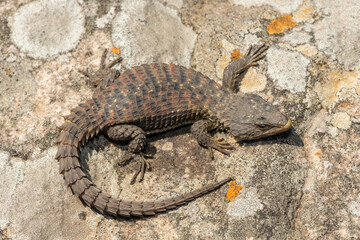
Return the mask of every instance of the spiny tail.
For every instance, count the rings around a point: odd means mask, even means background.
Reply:
[[[79,160],[80,152],[80,147],[107,125],[117,121],[114,118],[109,121],[105,121],[94,108],[89,100],[86,104],[82,104],[75,108],[69,116],[65,117],[67,120],[61,127],[61,133],[58,140],[59,146],[58,151],[55,158],[59,161],[60,167],[60,171],[64,176],[67,185],[72,189],[73,193],[80,197],[87,205],[96,209],[101,212],[116,216],[129,217],[137,217],[150,216],[160,212],[164,212],[182,205],[202,195],[214,190],[232,179],[230,177],[218,182],[180,196],[159,201],[137,202],[116,199],[105,193],[89,180],[87,176],[83,171]],[[101,117],[96,117],[98,115]]]

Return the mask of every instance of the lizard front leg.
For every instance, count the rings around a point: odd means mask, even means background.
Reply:
[[[128,150],[123,158],[119,162],[119,164],[124,164],[133,159],[140,161],[140,167],[135,173],[131,181],[131,184],[135,183],[138,175],[140,174],[139,182],[143,180],[145,171],[150,169],[150,164],[145,158],[147,155],[141,153],[145,146],[146,142],[146,137],[145,133],[141,128],[134,125],[115,125],[117,126],[112,126],[106,129],[106,133],[108,137],[116,141],[130,141],[128,148]]]
[[[265,51],[269,48],[264,44],[259,46],[251,47],[250,48],[245,56],[230,63],[225,69],[223,75],[223,82],[222,86],[223,88],[231,91],[231,92],[235,92],[237,87],[237,84],[240,83],[246,72],[250,67],[256,65],[259,60],[265,57]]]
[[[221,138],[215,138],[211,136],[208,132],[215,130],[217,128],[217,124],[209,120],[200,120],[196,122],[191,126],[191,131],[193,135],[197,140],[200,145],[208,148],[210,152],[210,156],[213,160],[214,156],[213,153],[213,149],[214,149],[224,154],[229,155],[229,150],[233,149],[233,147],[223,139]]]

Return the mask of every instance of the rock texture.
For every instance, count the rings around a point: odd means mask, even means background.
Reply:
[[[44,58],[57,56],[60,53],[72,50],[78,43],[82,34],[83,34],[85,21],[81,6],[74,0],[54,0],[48,1],[44,0],[42,1],[36,1],[25,5],[17,10],[13,15],[14,16],[8,18],[11,29],[11,38],[12,40],[22,52],[31,57],[38,58]]]
[[[25,0],[21,1],[1,1],[0,9],[0,239],[7,239],[356,239],[360,238],[360,101],[359,26],[360,6],[358,0],[334,1],[317,0],[197,1],[174,0],[126,1]],[[146,174],[143,184],[129,185],[136,163],[121,167],[116,166],[116,160],[122,156],[125,145],[113,143],[103,136],[97,137],[84,148],[82,159],[94,182],[111,194],[130,200],[154,200],[177,195],[230,175],[234,176],[243,189],[233,202],[225,202],[226,188],[216,191],[174,211],[151,218],[131,220],[110,218],[83,206],[65,185],[54,158],[59,127],[70,109],[91,96],[92,90],[77,69],[98,68],[103,48],[111,49],[110,60],[116,58],[119,50],[124,59],[124,63],[116,67],[122,71],[129,66],[156,61],[181,64],[192,67],[221,83],[222,72],[229,61],[245,54],[249,46],[265,41],[270,47],[267,58],[261,61],[259,67],[249,70],[238,93],[256,93],[271,102],[287,113],[293,122],[293,130],[288,133],[262,140],[238,144],[229,139],[236,148],[229,157],[215,152],[215,160],[208,160],[207,151],[199,147],[191,136],[187,127],[163,134],[150,137],[148,149],[156,153],[152,163],[153,171]]]

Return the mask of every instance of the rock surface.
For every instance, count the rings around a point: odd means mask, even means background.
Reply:
[[[126,1],[25,0],[21,1],[1,1],[0,9],[0,239],[352,239],[360,239],[360,98],[359,27],[360,5],[357,0],[335,1],[316,0],[198,1],[164,0],[140,1]],[[58,170],[58,163],[54,160],[58,129],[68,111],[91,96],[92,90],[85,77],[78,73],[78,69],[98,68],[103,48],[112,49],[109,59],[115,59],[119,48],[125,62],[115,67],[122,71],[127,67],[153,61],[170,62],[192,67],[220,83],[223,70],[231,59],[245,54],[249,46],[265,41],[270,47],[267,57],[256,67],[249,70],[239,92],[257,94],[276,105],[292,119],[294,128],[288,133],[266,139],[238,144],[229,139],[236,148],[229,157],[215,152],[215,160],[209,160],[206,150],[200,148],[187,127],[150,137],[148,148],[157,152],[152,160],[153,171],[147,173],[143,183],[129,185],[136,162],[121,168],[115,165],[127,145],[110,144],[108,139],[101,135],[87,144],[82,153],[82,160],[94,182],[111,194],[129,200],[155,200],[178,195],[228,176],[234,176],[243,189],[233,202],[225,202],[226,186],[180,208],[152,218],[129,220],[105,216],[83,205],[66,186]]]

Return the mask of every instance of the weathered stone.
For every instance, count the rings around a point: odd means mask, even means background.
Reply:
[[[244,0],[230,0],[231,3],[236,4],[242,5],[246,7],[256,6],[260,7],[259,6],[267,4],[270,5],[282,13],[290,13],[296,9],[302,2],[301,0],[287,1],[289,0],[254,0],[250,1]]]
[[[325,15],[321,20],[313,25],[313,30],[317,45],[319,49],[330,55],[332,59],[340,61],[348,69],[360,70],[360,60],[357,53],[360,51],[360,41],[359,43],[360,33],[358,25],[360,12],[360,2],[356,0],[349,0],[345,1],[339,0],[332,1],[322,0],[317,0],[315,1],[317,9]]]
[[[21,1],[3,1],[0,5],[0,219],[0,238],[21,239],[349,239],[360,239],[360,178],[359,168],[360,150],[360,80],[358,15],[360,7],[357,1],[326,1],[322,0],[286,1],[184,1],[180,0],[122,1],[25,0]],[[128,184],[138,163],[133,161],[125,166],[117,166],[127,145],[112,143],[102,135],[87,143],[82,152],[82,163],[94,182],[108,193],[126,200],[157,200],[178,195],[232,175],[243,188],[233,202],[226,202],[226,186],[175,210],[150,218],[132,220],[116,219],[101,214],[85,206],[71,192],[58,172],[59,166],[54,158],[59,127],[70,110],[90,97],[92,92],[86,78],[79,73],[78,69],[98,69],[104,48],[109,48],[109,62],[121,55],[125,60],[113,68],[123,71],[127,67],[155,61],[177,63],[192,67],[220,83],[224,69],[231,60],[242,57],[250,46],[264,42],[270,46],[267,57],[247,72],[238,94],[255,93],[270,101],[289,116],[293,123],[293,131],[261,140],[238,144],[224,133],[216,133],[215,137],[225,137],[235,148],[229,157],[215,151],[215,160],[209,159],[208,151],[199,146],[186,127],[150,137],[147,152],[156,154],[151,160],[152,171],[147,173],[143,182],[132,185]],[[281,18],[286,14],[291,18],[291,28],[284,28],[281,33],[269,35],[267,28],[273,20]]]
[[[268,72],[270,77],[274,79],[281,88],[289,90],[294,93],[299,92],[305,92],[307,74],[308,76],[307,68],[310,62],[308,59],[301,54],[295,52],[291,52],[273,47],[268,50],[267,58],[268,62]]]
[[[125,66],[129,67],[152,62],[160,62],[180,64],[185,66],[189,66],[191,53],[192,53],[196,36],[190,27],[184,26],[181,21],[175,10],[166,7],[157,1],[147,1],[143,0],[137,1],[127,0],[122,2],[122,11],[117,14],[112,24],[112,40],[116,47],[120,47],[124,58]]]
[[[25,5],[18,10],[9,20],[12,32],[11,37],[15,44],[24,52],[28,55],[35,58],[44,58],[53,57],[61,53],[66,52],[72,49],[77,45],[84,30],[84,24],[85,20],[82,13],[82,9],[76,1],[72,0],[40,0]]]

